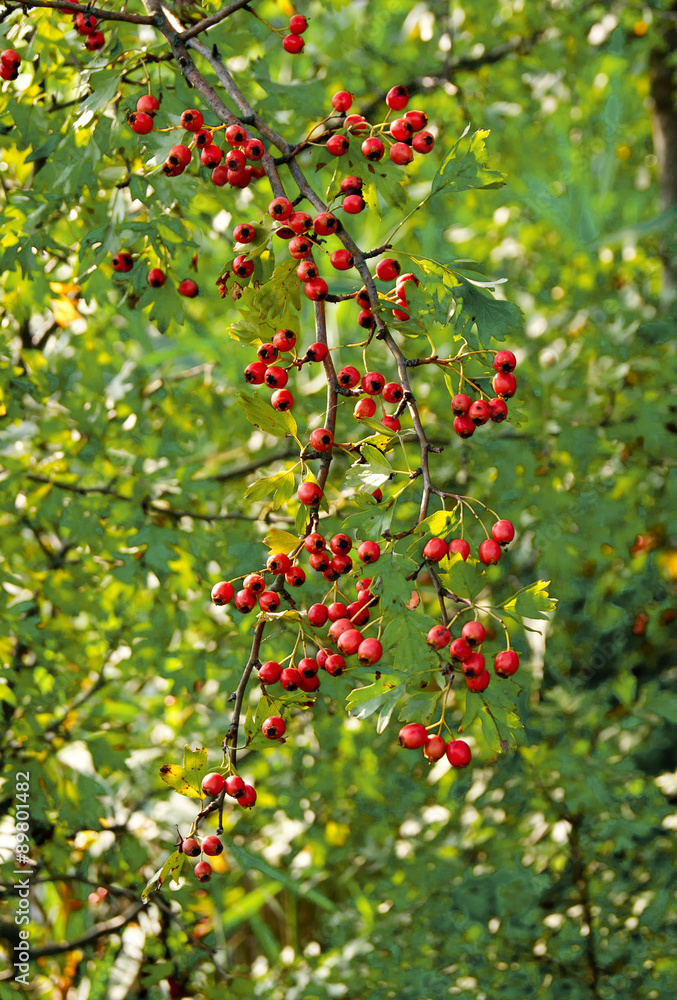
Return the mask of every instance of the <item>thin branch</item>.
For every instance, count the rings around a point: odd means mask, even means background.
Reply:
[[[222,9],[198,22],[190,28],[182,32],[180,36],[181,40],[185,42],[195,37],[211,27],[219,23],[236,11],[246,6],[251,0],[236,0]]]
[[[80,949],[101,937],[114,933],[133,921],[139,912],[145,908],[145,903],[137,901],[120,914],[106,921],[99,923],[78,938],[68,941],[56,942],[37,949],[31,949],[31,960],[50,955],[55,955]]]
[[[51,0],[24,0],[11,10],[21,10],[25,13],[34,8],[41,8],[54,9],[75,14],[85,11],[93,15],[99,20],[107,20],[149,25],[156,25],[156,19],[154,15],[141,15],[104,9],[97,7],[85,7],[81,4],[65,0],[59,0],[55,2]]]

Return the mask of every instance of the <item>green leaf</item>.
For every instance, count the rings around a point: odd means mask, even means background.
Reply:
[[[228,850],[245,872],[255,869],[282,884],[293,893],[301,895],[330,913],[336,909],[336,904],[315,889],[310,889],[300,886],[298,882],[284,872],[274,868],[262,858],[249,852],[245,848],[235,845],[231,840],[228,845]]]
[[[266,432],[281,438],[290,435],[298,442],[296,421],[289,411],[277,411],[256,393],[252,395],[239,391],[236,395],[237,402],[242,408],[249,422]]]
[[[444,537],[458,524],[458,515],[455,510],[450,511],[438,510],[432,514],[419,524],[416,529],[416,534],[424,534],[428,533],[434,536]]]
[[[443,587],[457,596],[474,600],[486,584],[486,574],[479,562],[470,558],[465,562],[459,553],[454,553],[439,562],[438,577]]]
[[[163,885],[168,879],[174,882],[178,882],[183,868],[186,862],[186,855],[177,851],[170,855],[163,865],[152,877],[148,882],[141,895],[143,901],[147,900],[151,892],[155,890],[160,891]]]
[[[556,606],[557,599],[551,597],[546,589],[551,582],[540,580],[522,589],[500,606],[519,617],[546,620],[550,617]]]
[[[360,487],[372,491],[381,486],[390,479],[393,469],[389,461],[379,449],[370,444],[364,444],[361,449],[361,455],[364,462],[354,464],[348,471],[345,477],[345,482],[347,486]]]
[[[467,321],[475,325],[479,346],[486,349],[492,341],[504,341],[506,337],[520,333],[524,327],[524,317],[518,306],[505,300],[498,300],[487,290],[462,279],[455,293],[457,299],[461,304],[461,309],[455,316],[456,322],[462,321],[465,325]]]
[[[470,126],[469,124],[450,152],[446,155],[433,180],[431,194],[436,194],[442,191],[461,191],[475,188],[486,189],[500,188],[505,184],[504,175],[497,171],[487,169],[483,161],[486,155],[485,140],[491,130],[476,130],[470,138],[466,139]]]
[[[364,719],[377,712],[382,712],[384,721],[383,728],[385,728],[395,706],[401,697],[405,694],[406,686],[404,680],[400,684],[395,683],[392,676],[383,676],[373,684],[352,690],[347,697],[347,709],[350,714],[359,719]]]
[[[262,478],[250,485],[245,492],[245,498],[253,502],[257,502],[268,496],[273,495],[272,505],[274,510],[286,504],[293,494],[295,486],[295,477],[292,470],[284,470],[274,475]],[[295,537],[295,543],[298,544],[298,538]]]

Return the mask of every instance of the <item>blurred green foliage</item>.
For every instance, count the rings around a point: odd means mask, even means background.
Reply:
[[[524,632],[519,709],[526,726],[518,749],[496,756],[475,722],[473,766],[459,774],[394,747],[393,730],[345,716],[346,680],[323,681],[323,710],[296,716],[286,744],[245,759],[243,771],[260,792],[255,810],[226,814],[226,850],[208,887],[173,886],[125,925],[72,951],[42,956],[31,970],[31,996],[331,998],[420,1000],[503,998],[670,1000],[677,977],[675,950],[675,600],[674,381],[675,318],[661,302],[662,256],[674,237],[674,214],[659,209],[647,63],[665,31],[669,4],[486,0],[475,3],[313,3],[305,52],[291,58],[263,24],[241,11],[208,34],[258,111],[292,142],[325,114],[332,92],[350,89],[357,108],[376,122],[388,87],[407,82],[438,132],[436,151],[415,161],[401,190],[416,205],[466,126],[488,130],[486,166],[507,176],[506,188],[445,193],[404,223],[395,240],[418,274],[422,257],[508,280],[496,293],[524,312],[526,332],[507,335],[519,358],[519,390],[508,422],[452,442],[447,386],[425,366],[413,373],[427,433],[445,451],[432,457],[439,486],[479,497],[519,527],[508,560],[508,591],[547,579],[561,601],[546,634]],[[232,255],[232,225],[259,217],[270,197],[264,181],[241,193],[212,187],[204,170],[172,179],[147,169],[150,154],[165,155],[174,133],[135,136],[124,122],[149,74],[168,123],[199,101],[165,57],[166,44],[151,28],[108,22],[103,52],[88,54],[65,13],[38,9],[3,17],[0,34],[24,59],[20,79],[3,85],[0,234],[0,617],[3,894],[12,904],[15,774],[29,770],[33,879],[30,945],[37,952],[134,908],[146,880],[171,855],[175,824],[188,825],[195,809],[158,779],[160,764],[181,761],[184,745],[209,747],[211,763],[230,722],[229,698],[249,653],[252,624],[210,606],[212,583],[261,565],[262,540],[272,527],[293,529],[296,506],[251,505],[243,493],[261,475],[292,467],[290,443],[252,427],[237,399],[252,347],[228,334],[242,303],[220,298],[213,281]],[[379,247],[405,216],[390,177],[359,221],[360,245]],[[323,420],[320,386],[301,372],[294,414],[302,441]],[[355,342],[354,305],[344,302],[329,317],[332,344]],[[130,276],[113,274],[109,256],[123,246],[141,256]],[[399,502],[394,528],[412,523],[418,504],[414,493]],[[256,12],[281,27],[292,8],[264,1]],[[10,905],[0,927],[8,957],[18,937]],[[147,288],[145,263],[170,271],[164,289]],[[198,299],[180,299],[173,287],[189,275],[201,285]],[[328,494],[340,517],[362,517],[336,490]],[[282,628],[265,643],[266,656],[289,652]],[[303,304],[299,342],[314,340],[310,308]],[[369,359],[396,377],[383,347],[375,344]],[[406,353],[425,356],[426,339],[404,340]],[[0,997],[16,997],[20,986],[0,976]],[[299,158],[311,173],[324,154],[315,149]],[[360,350],[340,348],[341,364],[361,363]],[[217,8],[211,4],[181,10],[191,21]],[[346,409],[338,418],[345,437],[354,423]],[[98,885],[110,890],[98,903],[87,898]]]

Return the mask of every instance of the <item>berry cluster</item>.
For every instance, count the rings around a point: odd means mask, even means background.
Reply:
[[[224,777],[219,771],[207,773],[202,779],[201,786],[203,794],[214,798],[227,795],[235,799],[242,808],[250,808],[256,803],[257,795],[252,785],[246,784],[238,774],[232,773]],[[223,844],[217,835],[208,835],[198,842],[196,832],[192,832],[187,838],[180,838],[177,846],[180,852],[191,858],[203,855],[210,857],[219,856],[223,851]],[[212,868],[208,862],[202,859],[194,867],[195,877],[201,882],[208,882],[212,874]]]
[[[133,255],[129,251],[121,250],[112,257],[111,264],[113,270],[119,273],[126,273],[131,271],[134,265]],[[147,276],[147,282],[151,287],[160,288],[165,284],[167,277],[166,272],[157,266],[149,269]],[[181,295],[191,298],[196,297],[200,291],[194,279],[185,279],[177,285],[177,290]]]
[[[7,49],[0,52],[0,79],[7,80],[15,80],[19,73],[19,67],[21,63],[21,56],[13,49]]]
[[[335,111],[346,116],[342,130],[335,132],[326,141],[327,152],[338,157],[345,155],[351,146],[347,134],[359,136],[369,133],[361,142],[361,154],[371,162],[381,161],[388,147],[389,156],[393,163],[403,166],[411,162],[415,153],[426,154],[432,150],[435,142],[433,134],[425,129],[428,119],[424,111],[411,110],[391,122],[386,121],[373,126],[360,114],[347,114],[352,105],[353,95],[343,89],[332,96],[331,103]],[[391,88],[386,97],[386,103],[391,111],[403,111],[410,99],[406,86],[399,85]]]
[[[517,364],[515,356],[510,350],[497,351],[492,363],[496,372],[492,380],[492,387],[497,396],[493,398],[480,398],[473,401],[466,393],[460,392],[451,399],[451,409],[454,415],[453,427],[456,434],[466,440],[474,434],[476,428],[490,421],[499,423],[506,419],[509,411],[505,400],[514,396],[516,389],[516,377],[512,374]]]
[[[305,42],[302,37],[308,26],[306,18],[302,15],[295,14],[290,17],[289,22],[289,33],[283,37],[282,45],[285,51],[291,54],[297,54],[303,51]]]
[[[446,754],[447,758],[452,766],[457,769],[465,768],[470,764],[472,757],[470,746],[463,740],[453,739],[447,742],[439,733],[429,733],[428,729],[436,728],[437,724],[427,728],[419,723],[408,723],[399,731],[398,740],[400,746],[409,749],[423,749],[424,756],[430,762],[438,761]]]
[[[90,51],[97,51],[104,47],[105,41],[105,37],[102,32],[98,27],[99,23],[96,17],[91,14],[88,9],[81,12],[74,13],[67,9],[63,9],[63,13],[73,13],[73,22],[77,33],[83,37],[85,46]]]

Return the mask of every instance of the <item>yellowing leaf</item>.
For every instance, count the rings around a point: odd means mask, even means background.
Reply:
[[[72,301],[68,298],[63,298],[51,300],[51,307],[55,321],[62,328],[68,327],[71,323],[80,318],[80,314]]]
[[[300,542],[298,536],[286,531],[277,529],[273,529],[264,537],[264,544],[270,548],[273,552],[287,554],[297,548]]]

